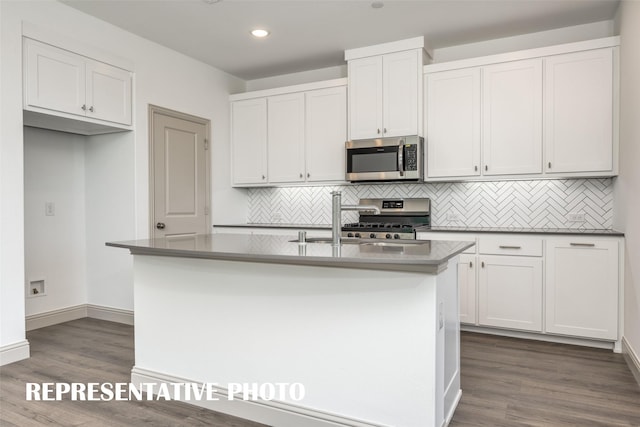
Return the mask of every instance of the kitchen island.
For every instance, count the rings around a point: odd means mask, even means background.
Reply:
[[[295,243],[285,236],[219,234],[175,238],[106,243],[110,246],[129,249],[134,257],[135,366],[132,370],[132,383],[215,383],[217,399],[180,399],[201,406],[275,426],[442,426],[449,422],[460,396],[458,301],[456,257],[474,242],[424,241],[403,242],[351,241],[334,248],[330,243]],[[238,390],[238,384],[259,390],[271,390],[277,384],[298,385],[297,393],[257,395]]]

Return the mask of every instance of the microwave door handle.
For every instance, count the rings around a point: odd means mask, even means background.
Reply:
[[[400,176],[404,176],[404,162],[403,158],[404,154],[404,142],[402,139],[398,148],[398,153],[397,162],[399,174]]]

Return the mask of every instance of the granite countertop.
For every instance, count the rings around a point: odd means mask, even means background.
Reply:
[[[344,241],[340,247],[334,247],[329,243],[310,243],[300,244],[290,241],[292,237],[276,235],[210,234],[167,239],[163,238],[116,242],[106,242],[107,246],[129,249],[133,255],[151,255],[253,262],[335,267],[427,273],[436,274],[446,269],[448,260],[472,246],[475,242],[431,241],[383,242],[375,240]]]
[[[604,236],[622,237],[625,233],[611,229],[592,229],[570,228],[535,228],[495,227],[476,227],[454,226],[432,226],[431,228],[427,227],[419,227],[416,232],[456,232],[479,233],[503,233],[526,234],[546,234],[569,235],[581,235]],[[330,230],[332,225],[293,224],[273,223],[269,224],[261,223],[249,223],[247,224],[238,224],[228,225],[217,224],[213,227],[260,228],[307,229]]]

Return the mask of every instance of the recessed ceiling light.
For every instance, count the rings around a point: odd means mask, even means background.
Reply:
[[[255,29],[251,31],[251,33],[254,37],[261,38],[267,37],[270,34],[269,31],[262,29]]]
[[[379,9],[384,7],[384,3],[381,1],[375,1],[371,3],[371,7],[375,9]]]

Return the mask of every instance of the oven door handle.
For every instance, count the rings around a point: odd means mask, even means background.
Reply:
[[[397,163],[399,174],[400,176],[404,176],[404,140],[400,140],[399,143],[398,150]]]

